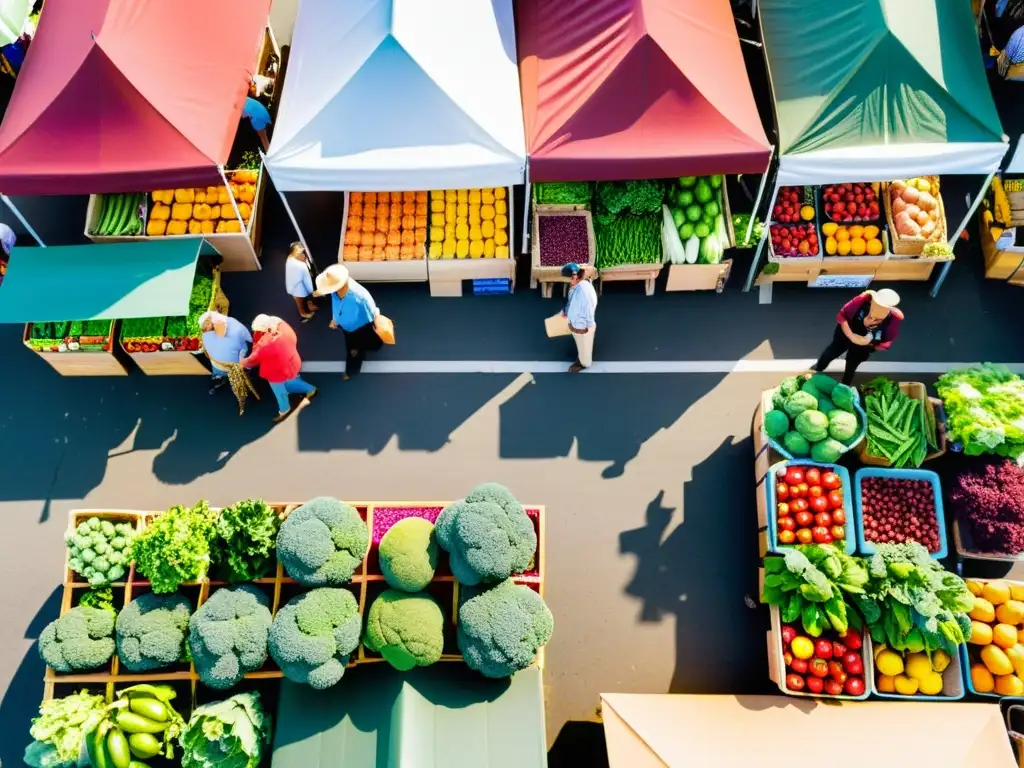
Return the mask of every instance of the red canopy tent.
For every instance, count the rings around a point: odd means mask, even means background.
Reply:
[[[612,180],[717,174],[762,173],[767,168],[771,152],[752,95],[728,0],[520,0],[518,7],[518,45],[530,178],[534,182]]]
[[[220,183],[218,167],[228,160],[269,11],[270,0],[162,0],[151,2],[132,0],[48,0],[0,129],[0,192],[11,195],[116,193]]]

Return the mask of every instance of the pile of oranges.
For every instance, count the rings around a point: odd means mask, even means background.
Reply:
[[[840,225],[833,222],[828,222],[822,225],[822,233],[826,236],[825,249],[825,256],[862,256],[867,255],[874,256],[881,255],[885,249],[881,236],[880,230],[877,226],[845,225]]]

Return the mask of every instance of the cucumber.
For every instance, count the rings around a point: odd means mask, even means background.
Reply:
[[[98,195],[98,201],[99,213],[96,219],[96,223],[93,229],[93,234],[100,234],[102,230],[105,219],[108,214],[110,205],[109,197],[106,195]]]
[[[106,746],[111,762],[115,768],[128,768],[132,758],[129,748],[128,741],[120,729],[116,728],[112,728],[107,736],[106,742]]]
[[[166,729],[170,724],[166,722],[156,722],[132,712],[120,711],[116,717],[116,723],[122,730],[130,734],[141,733],[158,733]]]
[[[120,219],[117,223],[116,227],[112,234],[119,236],[124,235],[130,222],[134,212],[133,200],[135,196],[126,194],[121,196],[123,199],[123,205]]]
[[[161,752],[161,743],[153,734],[143,733],[131,734],[128,738],[128,743],[131,753],[137,758],[144,760],[155,756]]]
[[[119,219],[124,206],[123,196],[119,195],[113,195],[110,202],[108,216],[103,224],[100,234],[106,236],[110,236],[116,231],[115,227]]]
[[[100,195],[103,202],[102,215],[96,230],[96,234],[102,235],[106,235],[109,230],[111,220],[114,214],[114,211],[117,206],[117,200],[116,196],[110,195]]]
[[[167,708],[158,700],[154,698],[136,696],[130,698],[129,705],[130,711],[148,719],[158,722],[166,722],[169,718],[169,714]]]
[[[99,725],[85,736],[85,741],[88,758],[92,768],[113,768],[112,762],[107,752],[103,737],[103,728]]]

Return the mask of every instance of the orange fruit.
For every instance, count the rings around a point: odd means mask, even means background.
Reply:
[[[882,241],[876,237],[874,237],[867,241],[867,246],[866,250],[869,255],[881,255],[883,248]]]
[[[851,241],[848,239],[839,239],[838,242],[837,252],[839,256],[846,256],[850,254],[851,248]]]
[[[877,238],[881,232],[877,226],[870,225],[865,227],[863,236],[867,239]]]
[[[825,236],[829,237],[835,235],[838,229],[839,229],[839,225],[833,222],[827,222],[822,225],[822,232]]]
[[[850,227],[850,234],[852,238],[864,237],[864,227],[860,225],[854,225]]]
[[[805,240],[801,240],[798,247],[798,251],[802,254],[808,254],[810,250],[810,246],[809,242]]]
[[[858,236],[853,238],[850,242],[851,244],[851,253],[855,256],[860,256],[865,254],[866,250],[866,243],[864,239]]]
[[[837,241],[834,237],[830,236],[826,238],[825,251],[827,255],[834,255],[837,253],[837,249],[838,245]]]
[[[837,229],[835,236],[838,241],[844,241],[850,238],[849,228],[842,226]]]

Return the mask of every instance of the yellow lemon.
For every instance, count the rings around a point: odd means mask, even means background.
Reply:
[[[931,662],[933,669],[937,672],[941,673],[948,667],[951,662],[950,656],[944,651],[940,649],[933,652],[931,658]]]
[[[995,680],[995,692],[1003,696],[1021,696],[1024,692],[1024,683],[1016,675],[1008,674],[1007,675],[997,676]]]
[[[1024,602],[1013,599],[1011,599],[996,608],[996,618],[998,622],[1016,626],[1024,622]]]
[[[867,253],[870,255],[880,255],[883,250],[883,245],[881,239],[880,241],[877,237],[867,240]]]
[[[837,242],[835,238],[829,235],[826,240],[825,247],[825,251],[827,255],[835,255],[837,251],[838,246]]]
[[[851,248],[851,243],[849,239],[839,239],[838,241],[837,254],[840,256],[846,256],[850,254]],[[837,237],[838,239],[838,232]]]
[[[996,676],[1008,675],[1012,674],[1014,670],[1010,661],[1003,650],[994,645],[987,645],[982,648],[980,655],[982,661],[992,674]]]
[[[925,653],[912,653],[907,656],[905,667],[906,676],[922,681],[933,672],[931,661]]]
[[[800,212],[801,218],[805,221],[810,221],[814,219],[815,212],[813,206],[806,205],[800,208]]]
[[[845,241],[850,239],[850,233],[848,227],[842,226],[835,232],[835,236],[838,241]]]
[[[864,236],[864,227],[860,225],[854,225],[850,227],[850,234],[851,238],[856,238]]]
[[[970,618],[981,622],[990,623],[995,621],[995,611],[993,605],[985,597],[976,597],[973,608],[970,613]]]
[[[980,582],[973,580],[967,579],[969,580],[965,580],[965,584],[972,595],[977,596],[981,596],[983,591],[983,586]]]
[[[972,683],[975,690],[979,693],[989,693],[994,691],[995,685],[995,681],[992,675],[984,665],[980,664],[973,664],[970,671]]]
[[[834,236],[839,228],[839,225],[834,222],[827,222],[822,225],[822,233],[827,237]]]
[[[1015,673],[1019,678],[1024,672],[1024,645],[1016,644],[1006,650],[1006,654],[1012,665]]]
[[[1000,623],[995,626],[993,630],[993,642],[1002,649],[1007,649],[1013,646],[1017,643],[1017,632],[1014,626],[1004,623]]]
[[[866,242],[861,236],[854,236],[851,241],[851,253],[855,256],[860,256],[865,254],[866,250]]]
[[[943,678],[940,673],[933,671],[919,681],[919,692],[924,695],[938,695],[942,693],[943,689]]]
[[[895,677],[902,674],[904,670],[904,665],[903,660],[900,655],[890,650],[886,649],[876,657],[875,662],[876,667],[881,674]]]
[[[894,684],[896,692],[902,695],[915,695],[918,691],[919,684],[917,680],[908,677],[904,675],[899,675],[895,677]]]
[[[886,693],[891,693],[895,692],[895,684],[894,677],[886,675],[879,675],[876,684],[876,688],[879,692]]]
[[[1010,599],[1010,591],[1009,586],[1005,581],[999,580],[994,580],[984,584],[982,596],[994,606],[1002,604],[1006,602]]]
[[[1019,601],[1024,601],[1024,583],[1009,583],[1011,599]]]
[[[873,225],[869,225],[864,227],[863,235],[866,239],[870,239],[877,238],[880,233],[879,227]]]

